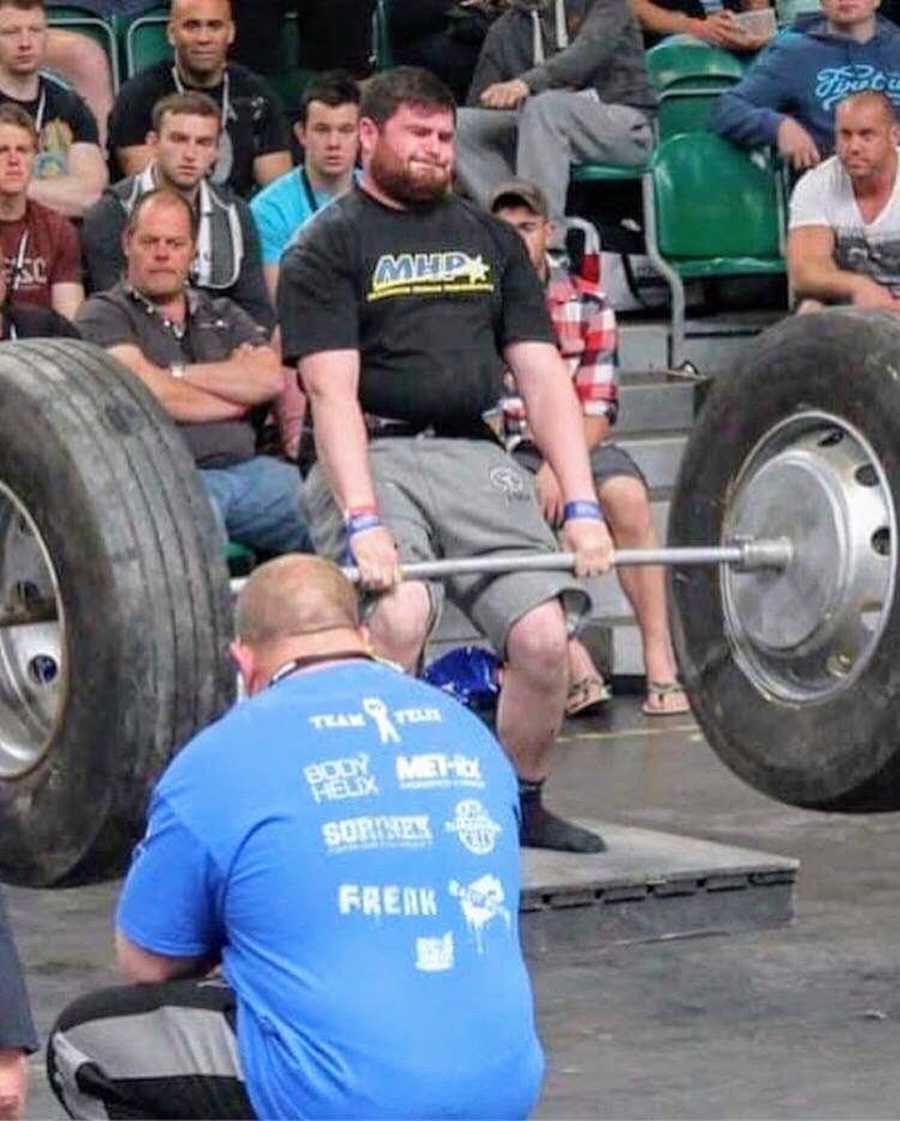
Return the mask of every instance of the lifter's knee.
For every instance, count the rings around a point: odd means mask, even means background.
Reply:
[[[567,633],[563,610],[557,599],[534,608],[521,618],[510,630],[507,642],[507,658],[510,669],[520,671],[551,690],[567,676]]]
[[[381,597],[369,621],[369,626],[376,652],[380,655],[398,663],[410,672],[415,670],[427,637],[431,614],[431,603],[427,585],[419,582],[400,583],[392,593]]]

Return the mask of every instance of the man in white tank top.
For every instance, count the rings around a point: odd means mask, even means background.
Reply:
[[[890,99],[882,92],[867,91],[851,95],[840,103],[836,115],[836,154],[805,174],[797,184],[791,199],[788,246],[788,266],[791,285],[800,302],[799,312],[819,309],[827,303],[900,311],[900,190],[897,177],[900,130]]]

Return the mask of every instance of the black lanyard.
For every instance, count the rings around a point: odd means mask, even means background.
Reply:
[[[326,654],[310,655],[294,659],[281,667],[275,672],[268,683],[270,687],[299,671],[314,665],[327,662],[357,659],[372,661],[373,657],[363,651],[355,650],[343,650]]]
[[[320,205],[311,186],[305,167],[300,168],[300,180],[304,195],[311,214],[315,214],[320,209]]]
[[[8,286],[13,293],[19,288],[24,272],[25,255],[29,239],[29,230],[26,228],[20,237],[15,257],[13,261],[8,282]],[[27,222],[27,212],[24,220]]]

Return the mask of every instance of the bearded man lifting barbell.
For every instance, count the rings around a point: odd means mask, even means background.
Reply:
[[[608,570],[613,550],[593,489],[577,401],[558,352],[540,286],[518,236],[503,223],[449,193],[454,159],[455,106],[451,92],[428,72],[402,67],[373,78],[362,100],[360,130],[363,177],[360,185],[310,224],[283,259],[278,299],[285,361],[297,363],[312,405],[319,461],[309,478],[307,497],[316,550],[337,558],[350,551],[366,588],[382,594],[369,623],[379,652],[412,669],[439,614],[442,589],[434,583],[399,580],[400,562],[443,556],[556,550],[555,539],[543,522],[530,479],[503,450],[482,418],[499,398],[505,364],[514,371],[532,419],[535,439],[560,481],[565,505],[564,541],[576,554],[576,576],[591,576]],[[589,597],[569,574],[517,572],[495,577],[457,576],[446,582],[447,593],[485,633],[506,661],[497,732],[519,775],[524,845],[570,851],[602,852],[602,839],[547,812],[540,795],[565,704],[567,619],[585,614]]]

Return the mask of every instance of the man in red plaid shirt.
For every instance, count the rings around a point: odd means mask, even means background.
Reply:
[[[607,439],[618,412],[615,315],[598,284],[552,264],[546,252],[553,229],[545,197],[537,186],[525,180],[513,180],[499,186],[491,197],[490,210],[517,229],[546,288],[547,303],[561,353],[569,367],[582,408],[595,488],[616,548],[657,548],[645,477],[627,452]],[[688,711],[687,699],[677,680],[667,619],[664,574],[660,567],[625,567],[616,570],[640,628],[647,681],[647,698],[642,710],[648,715],[669,715]],[[538,495],[547,521],[555,526],[562,522],[562,497],[556,477],[531,440],[524,405],[513,384],[503,403],[503,423],[507,448],[521,465],[534,473]],[[569,645],[570,679],[567,715],[583,712],[607,700],[610,692],[584,645],[574,638]]]

